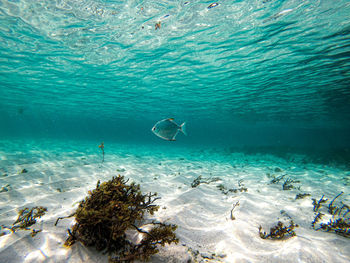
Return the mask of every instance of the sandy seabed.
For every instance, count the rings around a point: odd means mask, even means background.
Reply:
[[[161,199],[156,201],[160,208],[153,218],[178,225],[176,233],[180,241],[178,245],[172,245],[161,248],[159,253],[151,258],[151,262],[350,262],[350,239],[331,233],[316,231],[310,226],[315,217],[313,209],[312,198],[319,200],[323,195],[330,200],[343,191],[343,195],[336,200],[337,204],[350,204],[350,172],[343,167],[322,165],[307,162],[304,156],[290,156],[286,159],[268,155],[248,155],[215,149],[183,148],[172,148],[152,145],[146,146],[115,144],[105,142],[105,162],[101,163],[101,153],[97,142],[27,141],[0,141],[0,225],[10,226],[17,218],[18,211],[24,207],[45,206],[49,210],[32,228],[43,230],[32,238],[29,231],[19,230],[14,233],[6,229],[1,229],[0,244],[0,262],[108,262],[108,256],[76,243],[71,249],[64,248],[63,244],[67,236],[67,229],[74,224],[74,218],[62,220],[54,227],[57,217],[70,215],[89,191],[95,187],[98,180],[106,181],[119,174],[141,185],[142,192],[157,192]],[[260,225],[266,232],[280,220],[288,224],[291,219],[300,226],[295,229],[297,236],[283,240],[272,240],[260,238],[258,229]],[[283,190],[283,183],[287,177],[297,181],[290,190]],[[202,175],[202,183],[195,187],[190,186],[197,177]],[[302,193],[311,194],[301,199],[296,199],[296,195]],[[284,175],[278,184],[270,181]],[[240,203],[232,210],[233,220],[230,212],[236,202]],[[330,218],[324,217],[324,222]],[[247,187],[247,191],[240,190]],[[24,168],[27,172],[21,173]]]

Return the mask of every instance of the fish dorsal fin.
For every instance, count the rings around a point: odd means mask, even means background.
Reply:
[[[174,121],[174,118],[168,118],[168,120],[173,121]]]

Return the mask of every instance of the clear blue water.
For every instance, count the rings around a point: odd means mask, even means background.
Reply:
[[[104,262],[104,256],[78,247],[62,251],[62,246],[73,221],[66,220],[55,227],[56,218],[71,214],[77,205],[96,184],[97,180],[107,181],[118,173],[141,185],[142,192],[159,192],[161,209],[155,218],[177,224],[180,243],[170,255],[151,262],[185,262],[189,252],[224,253],[219,262],[350,262],[349,240],[333,233],[312,230],[311,223],[316,218],[311,199],[320,200],[323,194],[329,201],[343,191],[335,205],[350,205],[350,0],[222,0],[214,1],[182,0],[0,0],[0,258],[0,262]],[[27,231],[12,233],[1,225],[9,226],[16,220],[19,209],[36,205],[48,207],[48,212],[36,226],[44,230],[32,239]],[[258,227],[268,230],[280,219],[293,219],[298,224],[297,237],[281,243],[262,240],[259,236]],[[152,125],[165,118],[174,118],[178,124],[186,121],[188,136],[178,133],[175,143],[163,140],[151,133]],[[216,181],[193,188],[191,183],[201,176]],[[235,189],[243,184],[249,191],[224,193],[220,188]],[[285,191],[284,184],[294,179],[294,188]],[[310,194],[302,200],[296,200],[297,194]],[[105,142],[105,156],[97,145]],[[232,221],[233,204],[239,201],[241,205],[235,209]],[[323,206],[321,211],[329,217],[327,207]],[[178,260],[170,260],[178,250]],[[280,183],[272,183],[279,177]]]
[[[348,149],[350,141],[350,2],[346,0],[334,1],[294,0],[282,1],[272,0],[218,1],[218,6],[208,9],[212,1],[108,1],[48,0],[44,1],[24,0],[1,0],[0,5],[0,137],[5,138],[39,138],[44,137],[114,141],[156,145],[169,143],[154,136],[150,130],[154,123],[162,118],[173,117],[177,122],[187,121],[188,137],[179,135],[176,145],[201,145],[233,147],[287,147]],[[156,31],[155,24],[159,22],[161,26]]]

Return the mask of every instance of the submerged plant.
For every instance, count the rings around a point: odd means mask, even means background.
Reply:
[[[208,184],[214,182],[221,180],[220,179],[216,177],[212,178],[202,178],[201,174],[200,176],[199,176],[195,179],[194,180],[191,184],[191,187],[194,188],[201,184]]]
[[[333,204],[337,198],[341,196],[343,193],[344,192],[342,192],[338,194],[330,203],[328,207],[328,211],[331,215],[335,215],[333,214],[336,213],[337,210],[340,210],[334,205]]]
[[[17,219],[13,224],[13,228],[17,228],[24,229],[29,227],[36,223],[36,219],[39,218],[44,215],[47,210],[47,208],[41,206],[37,206],[30,209],[28,208],[21,209],[18,213],[18,217]]]
[[[277,225],[271,228],[270,229],[270,233],[267,234],[266,232],[262,231],[262,227],[260,225],[259,228],[259,234],[262,239],[267,239],[269,238],[275,240],[280,240],[284,238],[288,238],[292,237],[297,235],[296,234],[294,230],[295,227],[299,227],[298,226],[296,223],[295,225],[292,219],[289,226],[285,226],[281,221],[278,221]]]
[[[13,232],[16,232],[18,228],[19,229],[28,230],[32,230],[32,237],[36,235],[38,233],[42,231],[40,230],[30,229],[29,227],[35,224],[37,219],[42,217],[46,212],[47,210],[48,209],[42,206],[37,206],[30,209],[28,208],[21,209],[18,213],[18,217],[16,221],[13,223],[11,227],[3,226],[1,227],[9,229]]]
[[[295,199],[298,200],[298,199],[302,199],[308,196],[310,196],[310,194],[308,193],[305,193],[301,194],[297,194]]]
[[[335,196],[328,206],[327,212],[329,213],[328,217],[332,217],[327,221],[321,222],[316,229],[316,225],[321,219],[324,214],[318,211],[321,209],[321,204],[326,202],[328,200],[324,198],[324,194],[318,202],[313,198],[314,212],[318,212],[313,221],[311,224],[313,228],[317,231],[318,230],[322,230],[328,232],[332,232],[345,237],[350,238],[350,218],[347,216],[350,211],[350,207],[342,202],[341,202],[343,206],[339,207],[334,204],[337,198],[338,198],[344,193],[342,192]]]
[[[101,143],[98,147],[101,149],[102,153],[102,164],[104,161],[104,142],[101,142]]]
[[[272,184],[276,184],[280,182],[286,175],[282,175],[277,177],[274,175],[272,175],[273,179],[269,182]]]
[[[315,217],[312,223],[311,224],[314,229],[315,225],[316,224],[317,224],[319,220],[321,220],[324,215],[324,214],[319,212]]]
[[[171,224],[167,224],[154,221],[146,225],[152,229],[146,231],[140,226],[146,213],[152,214],[160,208],[153,203],[159,198],[156,193],[141,194],[140,186],[134,183],[128,184],[124,177],[120,175],[107,182],[102,183],[98,182],[95,190],[89,191],[89,195],[80,203],[78,209],[70,216],[75,216],[76,223],[72,229],[68,230],[69,235],[64,245],[70,247],[77,241],[86,246],[94,246],[97,250],[109,253],[111,262],[130,262],[136,259],[144,260],[158,252],[157,245],[162,245],[179,242],[174,232],[178,226]],[[133,243],[126,235],[126,230],[133,230],[143,236],[142,240],[137,243]],[[57,218],[56,225],[58,220],[63,218]]]
[[[324,199],[324,194],[319,201],[315,201],[317,200],[313,198],[313,200],[312,198],[314,208],[313,209],[314,212],[318,212],[318,211],[320,208],[322,204],[322,203],[326,203],[328,200],[329,199]]]
[[[350,223],[349,219],[346,219],[341,217],[335,220],[334,219],[330,219],[327,223],[321,223],[319,228],[315,230],[317,230],[321,229],[327,232],[333,232],[337,234],[345,237],[350,238]]]
[[[156,30],[161,28],[161,21],[159,21],[155,23],[155,30]]]
[[[234,188],[228,189],[224,186],[226,185],[220,184],[216,186],[222,193],[226,195],[231,192],[235,193],[240,192],[247,192],[248,190],[249,189],[245,187],[243,183],[243,179],[240,179],[238,182],[238,187],[240,188]]]
[[[240,205],[238,200],[234,205],[233,203],[233,208],[231,209],[230,216],[231,220],[235,220],[236,219],[234,215],[233,216],[233,211],[236,207]]]
[[[298,180],[294,180],[290,178],[287,178],[284,182],[282,188],[283,186],[283,190],[290,190],[294,188],[296,187],[292,184],[294,183],[300,183],[300,181]]]

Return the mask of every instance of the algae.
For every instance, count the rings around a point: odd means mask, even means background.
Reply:
[[[350,207],[342,201],[340,203],[343,205],[340,207],[335,204],[336,200],[343,194],[343,191],[333,198],[331,202],[329,203],[327,211],[329,220],[327,221],[319,222],[325,214],[318,211],[322,208],[322,204],[325,203],[329,199],[324,199],[324,194],[318,202],[316,199],[311,199],[313,200],[314,210],[317,214],[311,224],[311,225],[316,231],[321,230],[328,232],[332,232],[347,238],[350,238],[350,218],[347,216],[350,211]],[[319,223],[318,227],[315,226]]]
[[[328,199],[324,199],[324,195],[323,195],[320,200],[316,201],[316,199],[312,198],[314,208],[313,209],[314,212],[318,212],[318,211],[323,203],[325,203],[329,200]]]
[[[295,236],[296,236],[296,234],[294,230],[295,227],[299,227],[298,226],[296,223],[295,225],[292,219],[289,226],[285,226],[281,221],[278,221],[277,225],[271,228],[270,229],[270,233],[267,234],[267,233],[262,230],[262,226],[259,226],[259,234],[262,239],[267,239],[280,240],[285,238],[289,238]]]
[[[243,183],[243,179],[240,179],[238,182],[238,188],[235,188],[227,189],[225,185],[221,184],[220,184],[216,186],[222,193],[226,195],[231,192],[235,193],[240,192],[247,192],[248,190],[249,189],[245,187]]]
[[[280,182],[286,175],[285,174],[277,177],[274,175],[269,176],[271,175],[268,176],[268,177],[272,177],[273,179],[269,182],[272,184],[276,184]]]
[[[234,205],[233,203],[233,208],[231,210],[230,214],[230,218],[231,220],[235,220],[236,219],[234,215],[233,217],[233,211],[236,207],[240,205],[238,200]]]
[[[102,152],[102,164],[104,161],[104,154],[105,156],[104,147],[104,142],[100,142],[102,143],[98,146],[101,150]]]
[[[216,177],[205,178],[204,179],[201,175],[194,179],[195,180],[191,183],[191,187],[194,188],[204,183],[205,184],[209,184],[213,182],[219,181],[220,179]]]
[[[28,208],[21,209],[18,213],[18,217],[17,219],[13,224],[13,229],[17,229],[18,228],[22,229],[26,229],[36,223],[36,219],[39,218],[40,218],[46,213],[47,209],[47,208],[41,206],[37,206],[30,209]]]
[[[294,180],[290,178],[287,178],[284,182],[282,186],[283,190],[292,190],[290,189],[297,188],[292,184],[295,183],[300,183],[300,181],[298,180]]]
[[[37,219],[42,217],[46,212],[47,210],[48,209],[42,206],[37,206],[30,209],[28,208],[21,209],[18,213],[18,215],[17,220],[13,223],[11,227],[5,226],[2,225],[3,228],[7,228],[13,232],[15,232],[19,229],[26,230],[30,230],[32,231],[31,236],[33,237],[38,233],[42,231],[43,230],[39,230],[31,229],[29,227],[35,224]]]
[[[306,198],[304,197],[311,196],[309,193],[302,193],[304,194],[298,193],[300,194],[297,194],[295,198],[296,200]]]
[[[142,260],[147,260],[152,255],[158,252],[157,244],[163,246],[166,244],[178,243],[175,233],[176,225],[153,221],[146,226],[152,226],[149,231],[144,230],[142,224],[146,213],[152,215],[160,208],[153,203],[159,198],[156,193],[141,194],[140,185],[133,183],[127,184],[128,180],[119,175],[104,183],[97,182],[96,189],[92,190],[84,200],[80,202],[79,206],[75,212],[71,215],[75,217],[76,223],[72,228],[67,231],[69,235],[65,243],[66,248],[72,246],[75,242],[79,242],[86,246],[93,246],[99,251],[107,252],[110,256],[110,262],[131,262],[137,259]],[[126,230],[132,230],[136,231],[143,236],[142,240],[137,243],[133,243],[126,235]],[[58,218],[56,223],[63,218]]]

